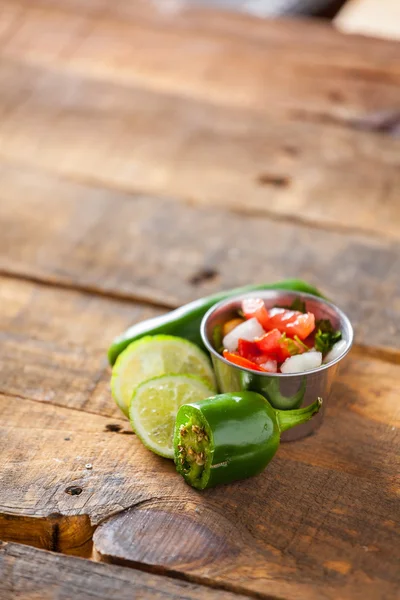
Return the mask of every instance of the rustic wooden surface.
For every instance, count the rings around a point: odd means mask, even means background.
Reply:
[[[202,586],[131,569],[123,569],[119,567],[96,563],[43,551],[12,543],[0,543],[0,593],[3,600],[19,597],[28,600],[70,600],[77,597],[81,600],[108,600],[112,597],[121,600],[132,600],[132,598],[151,598],[155,600],[174,600],[181,598],[192,600],[244,600],[245,596],[215,590]]]
[[[111,589],[121,597],[228,598],[238,595],[289,600],[350,599],[393,599],[399,591],[399,516],[400,258],[400,159],[399,120],[400,46],[394,43],[342,35],[323,24],[261,21],[242,15],[169,5],[168,11],[146,1],[58,0],[0,0],[0,539],[11,542],[0,550],[0,593],[10,598],[109,597]],[[213,291],[258,280],[273,280],[298,275],[315,283],[347,311],[356,326],[356,346],[339,377],[323,426],[315,436],[283,447],[267,471],[255,479],[202,493],[194,492],[177,477],[172,464],[145,451],[110,398],[106,349],[112,337],[130,324]],[[94,561],[118,562],[126,568],[98,564]],[[50,551],[82,557],[57,556]]]

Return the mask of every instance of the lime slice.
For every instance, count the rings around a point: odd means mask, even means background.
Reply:
[[[132,397],[129,411],[132,427],[145,446],[157,454],[167,458],[174,458],[173,443],[174,428],[177,413],[180,406],[187,403],[196,402],[213,395],[215,391],[207,385],[203,379],[192,375],[163,375],[144,382],[137,387]]]
[[[118,357],[113,368],[111,382],[111,388],[114,399],[123,412],[128,416],[130,402],[134,391],[139,384],[148,379],[170,373],[196,375],[202,377],[215,391],[215,380],[209,359],[199,347],[185,339],[173,336],[162,335],[144,337],[130,344]]]

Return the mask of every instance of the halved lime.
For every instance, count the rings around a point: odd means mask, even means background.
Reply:
[[[167,458],[173,458],[174,454],[173,447],[173,439],[176,416],[180,406],[187,403],[196,402],[213,395],[215,391],[207,385],[203,379],[192,375],[163,375],[144,382],[137,387],[132,397],[129,411],[132,427],[145,446],[157,454]]]
[[[111,388],[114,399],[123,412],[128,416],[130,402],[134,391],[139,384],[151,378],[169,373],[197,375],[201,377],[215,390],[215,381],[213,371],[209,360],[205,353],[196,345],[182,338],[167,335],[145,336],[130,344],[118,357],[112,371]]]

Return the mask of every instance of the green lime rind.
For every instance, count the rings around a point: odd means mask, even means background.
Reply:
[[[204,379],[215,392],[216,388],[215,378],[209,358],[197,345],[185,339],[170,335],[160,334],[153,336],[146,336],[131,343],[118,357],[113,367],[111,379],[111,389],[114,400],[125,415],[129,417],[129,407],[132,396],[137,386],[147,380],[170,373],[196,375]]]
[[[215,391],[201,378],[195,375],[179,374],[167,374],[147,380],[136,387],[131,400],[129,414],[132,427],[144,445],[153,452],[165,458],[174,459],[173,441],[176,416],[180,407],[185,404],[199,401],[214,395]]]

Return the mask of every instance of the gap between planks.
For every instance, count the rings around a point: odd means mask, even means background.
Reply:
[[[286,600],[281,596],[271,595],[267,593],[262,593],[234,584],[217,581],[205,576],[198,576],[178,571],[170,568],[133,561],[129,562],[113,558],[110,562],[103,557],[100,559],[96,559],[96,552],[94,549],[94,559],[107,564],[113,564],[121,567],[140,570],[140,571],[157,575],[161,575],[166,577],[204,586],[212,589],[229,592],[241,596],[245,596],[249,598],[254,598],[258,600]],[[101,524],[99,523],[95,529]]]
[[[115,582],[119,590],[119,583],[130,584],[135,593],[138,584],[137,592],[141,598],[151,598],[153,591],[160,591],[163,585],[169,587],[168,580],[175,581],[176,579],[185,581],[184,577],[176,576],[166,573],[161,576],[157,575],[153,585],[151,579],[143,581],[141,573],[151,572],[140,565],[133,570],[125,565],[114,565],[74,556],[69,556],[54,550],[44,550],[25,544],[0,540],[0,567],[9,557],[17,569],[9,572],[6,568],[3,584],[12,578],[12,574],[18,573],[18,561],[22,559],[30,564],[30,570],[23,569],[24,573],[22,580],[29,582],[25,589],[30,598],[40,598],[39,594],[46,588],[45,598],[54,598],[59,583],[68,585],[71,578],[70,593],[76,591],[78,585],[81,597],[85,599],[92,598],[91,592],[95,591],[96,598],[110,598],[106,594],[111,591],[115,591]],[[223,593],[225,589],[217,583],[208,584],[201,582],[195,584],[195,595],[192,596],[191,588],[186,588],[176,584],[176,589],[162,590],[161,597],[177,599],[206,598],[226,600],[236,598],[262,598],[266,600],[285,600],[275,596],[255,594],[248,590],[239,593],[229,590],[227,594]],[[47,578],[51,572],[53,564],[64,574],[54,588],[46,590]],[[44,576],[44,580],[36,575],[32,576],[32,565],[36,565]],[[80,578],[87,577],[87,584],[82,588],[77,580],[76,575]],[[111,585],[107,585],[103,597],[102,581],[104,584],[104,578],[108,578]],[[64,599],[71,596],[66,596],[62,587],[56,596]],[[65,558],[63,563],[58,564],[58,558],[61,554]],[[14,587],[11,582],[11,587],[3,588],[7,591],[14,592]],[[91,582],[90,577],[96,577],[97,582]],[[126,578],[127,573],[132,573],[132,578]],[[39,556],[39,564],[35,561]],[[216,590],[216,594],[212,594],[212,590]],[[25,566],[23,561],[20,568]],[[20,593],[24,591],[24,585]],[[219,596],[218,591],[223,592]],[[208,588],[211,593],[209,597]]]

